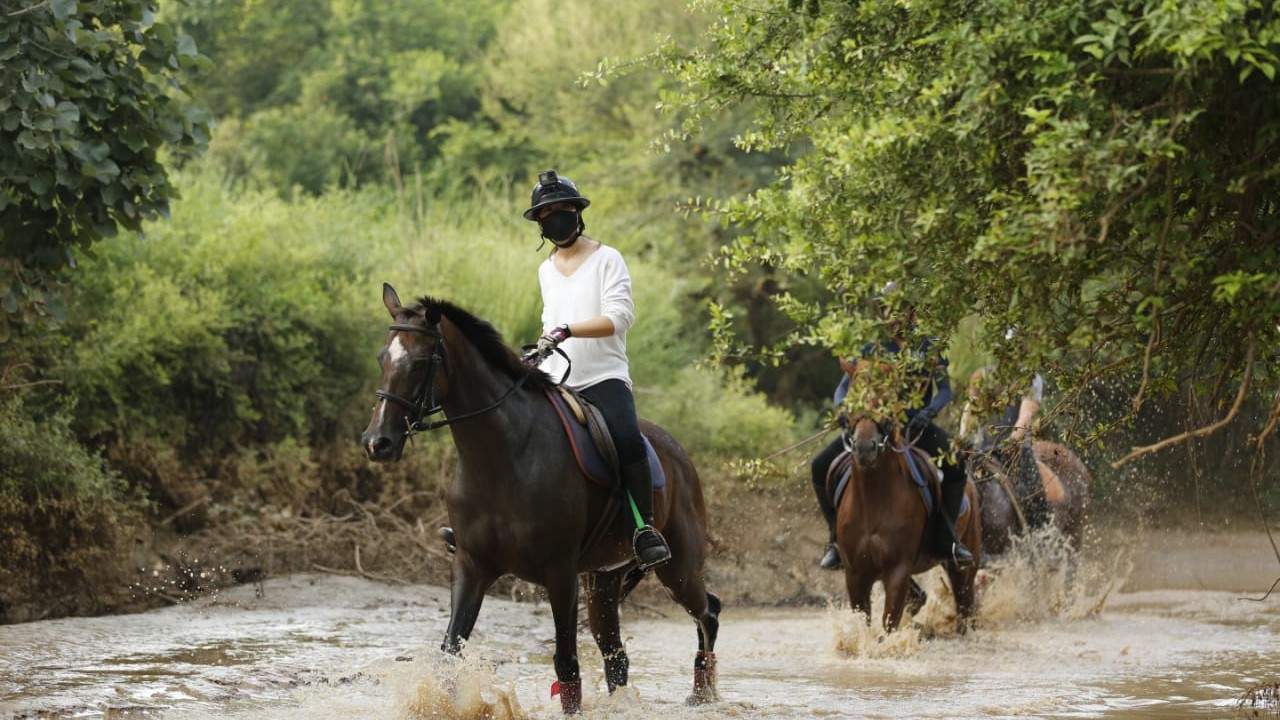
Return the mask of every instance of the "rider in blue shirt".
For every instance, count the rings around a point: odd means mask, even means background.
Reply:
[[[947,357],[933,347],[938,338],[927,335],[911,352],[913,371],[911,377],[920,381],[924,391],[918,407],[912,406],[906,410],[907,423],[904,429],[904,440],[922,449],[931,457],[940,459],[943,476],[941,501],[937,515],[934,553],[942,557],[953,558],[962,564],[973,563],[973,556],[960,541],[954,529],[964,495],[967,476],[961,459],[950,452],[951,446],[949,435],[933,421],[952,398]],[[827,492],[827,473],[832,463],[844,449],[843,432],[811,462],[811,479],[829,530],[829,543],[819,565],[826,570],[840,568],[840,560],[835,544],[836,511]],[[903,353],[906,342],[904,328],[899,328],[892,339],[881,343],[866,343],[859,352],[862,358],[897,356]],[[833,398],[836,406],[840,408],[848,392],[850,376],[843,372]],[[914,311],[907,309],[910,325],[914,327],[916,318]]]

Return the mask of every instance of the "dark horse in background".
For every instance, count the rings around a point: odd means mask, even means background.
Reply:
[[[974,453],[968,465],[972,478],[978,486],[981,499],[984,550],[990,555],[1007,553],[1013,536],[1026,532],[1034,521],[1025,510],[1031,492],[1042,492],[1051,514],[1051,522],[1063,536],[1069,540],[1073,549],[1078,551],[1081,547],[1093,485],[1092,475],[1079,457],[1064,446],[1050,441],[1039,440],[1032,443],[1032,453],[1036,462],[1041,488],[1020,488],[1001,464],[989,453]]]
[[[864,411],[850,417],[847,424],[848,478],[837,505],[836,542],[845,572],[846,585],[852,609],[871,615],[871,590],[876,580],[882,581],[886,595],[882,623],[888,633],[897,628],[909,599],[914,610],[923,605],[924,593],[911,577],[942,563],[947,574],[956,604],[958,631],[965,632],[976,609],[975,579],[982,552],[981,535],[982,531],[977,492],[972,482],[966,482],[965,493],[968,503],[955,524],[958,537],[973,554],[975,562],[965,569],[952,560],[930,555],[935,520],[918,488],[906,454],[913,453],[918,474],[929,484],[935,509],[941,501],[940,484],[936,468],[922,450],[904,444],[897,421],[891,418],[877,420]],[[828,476],[828,492],[834,494],[842,472],[839,458]],[[857,367],[842,361],[842,368],[856,381]]]
[[[394,322],[380,356],[383,388],[362,441],[371,461],[395,461],[401,456],[407,437],[417,430],[448,426],[456,446],[459,463],[446,499],[457,546],[452,565],[451,616],[441,650],[456,654],[473,629],[486,592],[500,576],[508,573],[546,588],[555,624],[554,663],[563,711],[576,714],[581,708],[581,684],[577,654],[578,576],[583,573],[591,631],[603,656],[609,692],[627,684],[629,662],[619,631],[619,604],[644,576],[635,569],[628,518],[620,513],[619,491],[589,482],[580,469],[561,420],[547,395],[555,388],[545,373],[527,366],[490,324],[446,302],[425,298],[405,308],[391,285],[384,285],[383,301]],[[670,545],[673,559],[654,570],[672,598],[690,614],[699,630],[691,703],[716,700],[714,648],[718,631],[719,599],[705,589],[703,569],[707,537],[705,508],[697,472],[683,448],[658,425],[641,420],[641,430],[654,446],[667,484],[654,498],[656,524]],[[445,418],[429,422],[424,417],[439,409]]]

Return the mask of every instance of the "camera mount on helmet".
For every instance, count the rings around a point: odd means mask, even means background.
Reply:
[[[590,205],[590,200],[582,196],[575,184],[568,178],[559,176],[553,168],[539,173],[538,180],[532,191],[530,207],[523,214],[524,218],[531,221],[537,221],[536,212],[543,207],[559,203],[569,203],[577,206],[580,211]]]

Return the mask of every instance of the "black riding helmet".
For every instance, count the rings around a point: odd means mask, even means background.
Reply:
[[[524,211],[523,218],[532,221],[537,221],[535,214],[540,208],[557,203],[570,203],[576,205],[580,211],[586,208],[590,203],[589,199],[583,197],[573,182],[567,178],[559,177],[555,170],[545,170],[539,174],[538,182],[533,188],[531,198],[531,207]]]

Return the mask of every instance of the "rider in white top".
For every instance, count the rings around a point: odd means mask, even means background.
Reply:
[[[552,328],[562,323],[572,324],[600,316],[606,317],[613,323],[614,333],[606,337],[594,338],[568,337],[558,345],[572,360],[571,371],[564,384],[578,391],[608,379],[618,379],[631,386],[626,349],[626,333],[634,322],[634,307],[631,295],[631,281],[626,264],[621,254],[614,248],[598,243],[577,269],[567,276],[556,267],[552,257],[548,257],[538,268],[543,303],[542,322],[543,328]],[[540,366],[552,377],[558,379],[564,375],[565,359],[553,353]]]
[[[584,235],[582,212],[590,203],[571,181],[550,170],[542,172],[532,192],[531,205],[522,216],[538,223],[542,236],[556,247],[539,268],[544,334],[538,344],[538,356],[544,358],[543,369],[558,380],[564,375],[564,361],[551,351],[558,348],[568,356],[570,377],[565,382],[598,408],[604,417],[616,451],[622,483],[633,501],[637,527],[632,540],[638,567],[643,570],[668,561],[671,555],[665,540],[654,527],[653,494],[648,455],[638,423],[626,353],[626,333],[635,320],[629,272],[619,252]]]

